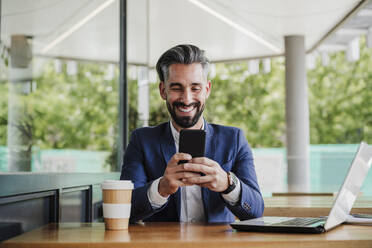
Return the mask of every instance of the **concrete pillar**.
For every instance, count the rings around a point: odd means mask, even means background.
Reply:
[[[349,62],[353,62],[359,60],[360,56],[359,38],[358,36],[351,41],[349,43],[347,47],[346,54],[347,59]]]
[[[32,147],[32,136],[33,126],[32,120],[29,115],[27,109],[28,102],[24,97],[31,92],[32,82],[32,67],[31,63],[32,57],[31,46],[26,36],[22,35],[13,35],[11,39],[9,76],[10,80],[9,88],[8,111],[8,125],[7,144],[9,153],[8,164],[8,171],[31,171]]]
[[[372,48],[372,26],[370,27],[369,27],[367,32],[366,39],[366,45],[368,48]]]
[[[248,65],[248,67],[250,75],[255,75],[259,73],[259,60],[255,59],[251,60],[249,60]]]
[[[263,72],[265,73],[269,73],[271,70],[271,59],[267,58],[266,58],[262,60],[263,66]]]
[[[137,71],[138,73],[137,77],[138,83],[138,110],[140,125],[144,127],[149,125],[149,72],[148,67],[139,67]]]
[[[310,190],[309,175],[309,114],[308,105],[307,82],[306,76],[305,49],[304,36],[285,36],[285,58],[286,80],[285,88],[286,98],[286,127],[287,149],[288,172],[287,176],[289,192],[306,192]]]

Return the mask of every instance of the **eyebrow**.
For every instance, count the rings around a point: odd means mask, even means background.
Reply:
[[[182,84],[181,83],[173,82],[171,83],[170,83],[169,87],[178,87],[176,86],[181,87],[182,87]]]
[[[169,84],[169,87],[182,87],[184,86],[180,83],[176,82],[173,82]],[[193,82],[195,83],[191,83],[191,86],[200,86],[203,84],[201,83]]]

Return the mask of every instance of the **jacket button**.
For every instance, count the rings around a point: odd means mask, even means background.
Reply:
[[[251,208],[247,202],[246,203],[245,201],[243,205],[246,210],[250,210]]]

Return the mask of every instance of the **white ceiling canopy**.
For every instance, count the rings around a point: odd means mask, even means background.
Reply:
[[[226,61],[252,58],[277,56],[284,53],[284,35],[304,35],[306,50],[312,49],[347,16],[367,1],[345,0],[228,0],[127,0],[127,54],[128,63],[154,66],[159,56],[170,47],[182,43],[192,43],[206,50],[209,58],[213,61]],[[10,47],[10,36],[16,34],[24,34],[33,37],[33,55],[38,56],[113,62],[119,62],[119,0],[2,0],[1,39]]]
[[[328,51],[333,50],[346,50],[348,45],[357,37],[363,35],[367,35],[367,46],[372,47],[371,37],[372,33],[372,1],[367,1],[360,10],[355,13],[352,17],[345,20],[339,25],[338,29],[333,32],[331,36],[324,40],[324,42],[320,45],[319,49],[320,51],[324,50]]]

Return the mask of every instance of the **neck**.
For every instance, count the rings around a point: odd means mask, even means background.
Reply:
[[[174,127],[177,131],[178,132],[179,132],[183,129],[201,129],[203,125],[204,120],[203,116],[200,116],[199,120],[198,121],[194,126],[187,128],[180,127],[172,118],[171,121]]]

